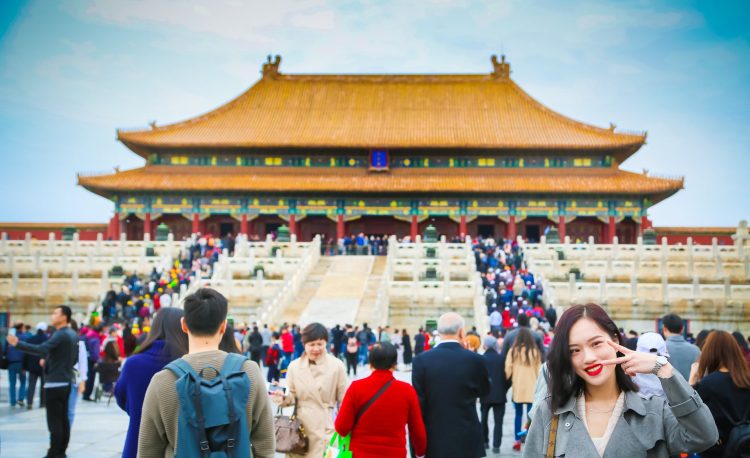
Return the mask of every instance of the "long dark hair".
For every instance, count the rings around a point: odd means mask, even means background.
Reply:
[[[576,322],[583,318],[591,319],[620,345],[624,344],[622,337],[616,325],[604,310],[597,304],[590,303],[583,305],[573,305],[564,312],[556,324],[555,331],[555,337],[552,342],[547,360],[549,372],[549,393],[551,393],[550,406],[552,411],[564,405],[571,397],[580,395],[584,390],[585,382],[576,374],[572,364],[569,343],[570,330]],[[620,365],[615,365],[616,382],[621,391],[639,391],[638,387],[632,379],[626,375]]]
[[[532,365],[541,362],[541,355],[531,330],[525,327],[520,327],[510,351],[513,359],[521,362],[526,365]]]
[[[188,338],[186,333],[182,331],[181,323],[181,319],[184,315],[183,310],[176,307],[164,307],[157,312],[151,324],[151,328],[146,339],[141,345],[136,353],[142,353],[149,349],[156,340],[163,340],[165,343],[163,356],[171,361],[181,357],[188,353]]]
[[[750,370],[740,347],[733,336],[726,331],[714,330],[708,335],[700,355],[698,369],[698,373],[702,377],[719,370],[722,367],[727,369],[733,383],[737,388],[750,389]]]
[[[228,353],[241,353],[240,348],[238,348],[238,344],[234,334],[234,330],[232,324],[228,323],[226,324],[225,331],[219,344],[219,349]]]

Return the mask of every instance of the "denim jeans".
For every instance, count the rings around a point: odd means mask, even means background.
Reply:
[[[523,414],[524,406],[526,406],[526,414],[528,419],[528,413],[531,408],[532,404],[530,403],[518,403],[514,402],[515,412],[514,432],[516,440],[518,440],[522,427]]]
[[[70,396],[69,394],[67,415],[68,417],[70,430],[72,427],[75,415],[75,411],[78,399],[78,385],[75,383],[71,383]]]
[[[23,364],[22,362],[10,362],[8,369],[10,393],[10,405],[15,406],[18,400],[24,401],[26,398],[26,373],[22,370]],[[20,377],[20,386],[18,391],[16,391],[16,382]]]
[[[359,364],[364,365],[368,364],[367,363],[368,353],[368,346],[366,345],[360,345],[359,350]]]

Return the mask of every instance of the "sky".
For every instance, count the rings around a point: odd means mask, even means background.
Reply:
[[[667,177],[685,176],[685,189],[649,210],[656,226],[733,226],[750,215],[746,182],[750,168],[750,3],[746,1],[574,1],[374,1],[109,0],[28,1],[0,0],[0,222],[105,222],[113,213],[113,203],[76,185],[76,173],[103,173],[142,166],[144,160],[116,141],[116,129],[146,128],[151,120],[161,125],[190,118],[214,109],[242,93],[258,79],[266,54],[282,54],[281,72],[292,73],[491,73],[490,55],[504,53],[511,64],[512,78],[529,94],[551,109],[577,120],[606,128],[611,121],[625,131],[648,131],[647,145],[622,165],[623,169]]]

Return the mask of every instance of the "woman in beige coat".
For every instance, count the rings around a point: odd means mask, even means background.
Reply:
[[[276,390],[272,395],[272,401],[283,406],[297,405],[297,416],[309,439],[308,453],[304,455],[288,454],[289,458],[311,457],[316,458],[323,456],[324,450],[334,432],[334,411],[342,401],[347,388],[347,379],[344,365],[341,361],[327,353],[328,331],[321,323],[312,323],[302,330],[301,337],[305,350],[302,356],[289,365],[286,378],[288,391],[285,395]]]
[[[519,438],[523,417],[523,409],[525,405],[527,416],[534,399],[534,391],[541,363],[541,355],[531,331],[525,327],[519,327],[513,345],[506,356],[505,365],[506,377],[512,380],[512,398],[515,409],[515,419],[514,428],[516,441],[513,446],[514,450],[520,450],[521,443]]]

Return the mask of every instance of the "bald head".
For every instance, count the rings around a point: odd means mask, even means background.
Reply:
[[[454,338],[458,336],[464,331],[465,323],[464,319],[458,314],[454,312],[449,312],[444,314],[438,319],[437,326],[437,330],[440,335],[445,338],[449,337]]]

